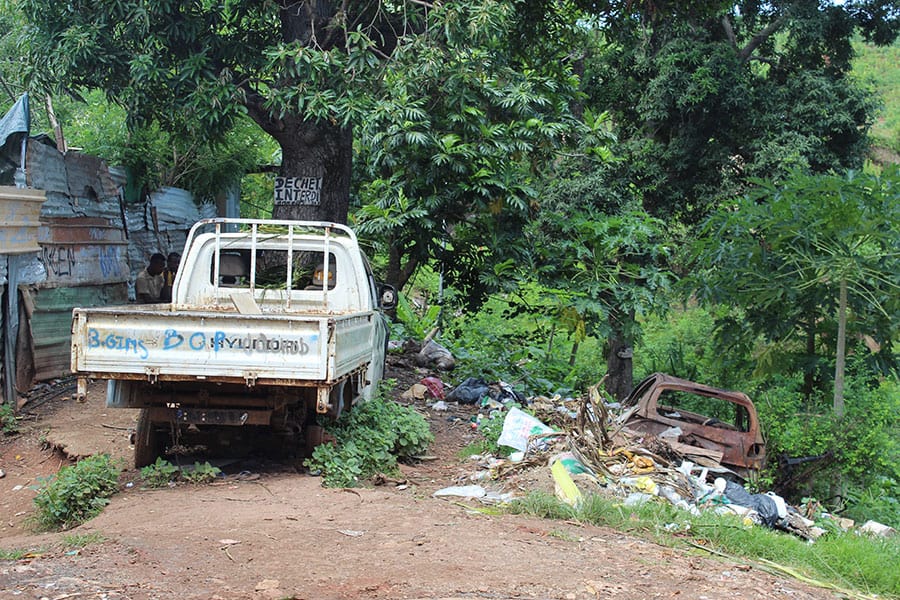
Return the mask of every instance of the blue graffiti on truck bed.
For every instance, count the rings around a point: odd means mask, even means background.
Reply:
[[[93,348],[104,347],[111,350],[120,350],[129,353],[133,353],[143,360],[148,358],[149,352],[143,340],[126,336],[113,334],[109,334],[101,339],[100,333],[97,329],[91,328],[88,331],[87,343],[89,348]]]
[[[216,331],[211,334],[202,331],[188,332],[180,332],[174,329],[168,329],[163,332],[161,349],[165,351],[181,348],[199,352],[210,349],[217,353],[221,350],[238,350],[250,355],[254,352],[301,355],[307,355],[310,350],[310,343],[316,343],[318,335],[309,336],[309,342],[301,338],[287,338],[262,334],[230,335],[222,331]],[[148,346],[159,346],[158,339],[147,340],[114,333],[103,334],[97,329],[89,327],[87,339],[88,348],[105,348],[135,355],[145,361],[149,356]]]

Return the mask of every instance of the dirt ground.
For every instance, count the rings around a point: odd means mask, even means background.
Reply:
[[[369,488],[325,489],[320,480],[293,465],[264,462],[224,469],[230,474],[212,485],[181,485],[157,490],[141,489],[135,470],[125,471],[123,488],[98,517],[68,532],[38,535],[27,527],[37,483],[74,457],[106,452],[130,462],[129,430],[135,426],[135,411],[105,409],[102,384],[93,384],[87,402],[79,405],[66,394],[25,411],[21,434],[0,441],[0,550],[30,550],[26,559],[0,562],[0,598],[94,599],[329,599],[393,598],[402,599],[540,598],[574,600],[599,598],[790,599],[836,598],[832,593],[764,572],[758,566],[723,560],[690,548],[671,549],[606,528],[497,513],[474,501],[432,497],[434,490],[468,482],[474,466],[458,457],[458,451],[475,438],[468,424],[473,409],[455,406],[449,412],[431,412],[421,400],[415,404],[428,418],[436,437],[431,459],[403,467],[403,480]],[[427,374],[401,362],[390,375],[399,380],[397,393]],[[485,488],[521,493],[522,481],[487,483]],[[528,485],[548,485],[550,474],[537,472]],[[73,538],[90,541],[79,549]]]

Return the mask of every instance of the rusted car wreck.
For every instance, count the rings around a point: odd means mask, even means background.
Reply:
[[[668,444],[674,452],[695,463],[716,470],[723,467],[746,479],[763,466],[765,458],[765,447],[756,410],[750,398],[745,393],[723,390],[656,372],[639,383],[623,403],[625,410],[617,420],[625,429],[638,434],[650,434]]]

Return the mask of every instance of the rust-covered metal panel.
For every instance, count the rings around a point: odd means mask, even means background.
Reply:
[[[40,211],[46,198],[43,190],[27,189],[6,186],[0,186],[0,254],[23,254],[37,252],[41,248],[37,245]]]
[[[114,222],[121,220],[121,211],[118,188],[103,161],[96,157],[75,152],[61,153],[54,147],[32,139],[28,145],[28,185],[46,191],[47,200],[42,211],[42,218],[80,216],[101,217]]]
[[[38,235],[41,249],[40,259],[46,270],[48,284],[63,285],[97,285],[126,282],[131,274],[126,254],[128,245],[120,228],[109,224],[107,219],[84,217],[46,219]]]
[[[28,317],[27,322],[23,321],[19,336],[17,364],[32,364],[32,373],[26,374],[20,369],[19,377],[39,381],[64,376],[69,373],[70,361],[72,306],[101,306],[127,303],[127,286],[124,282],[106,285],[94,286],[43,288],[21,286],[21,293]],[[21,380],[16,383],[20,389],[29,389],[31,381]]]
[[[624,404],[630,408],[623,416],[624,425],[631,430],[664,437],[666,431],[681,431],[674,439],[677,446],[686,445],[702,449],[699,455],[711,456],[722,452],[721,463],[742,475],[762,467],[765,459],[765,447],[755,406],[747,395],[741,392],[724,390],[659,373],[655,373],[638,384]]]

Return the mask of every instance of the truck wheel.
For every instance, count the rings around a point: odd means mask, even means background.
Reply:
[[[155,462],[157,458],[161,455],[164,448],[161,434],[154,426],[150,419],[150,409],[141,409],[136,428],[134,443],[134,460],[136,468],[141,468]]]

